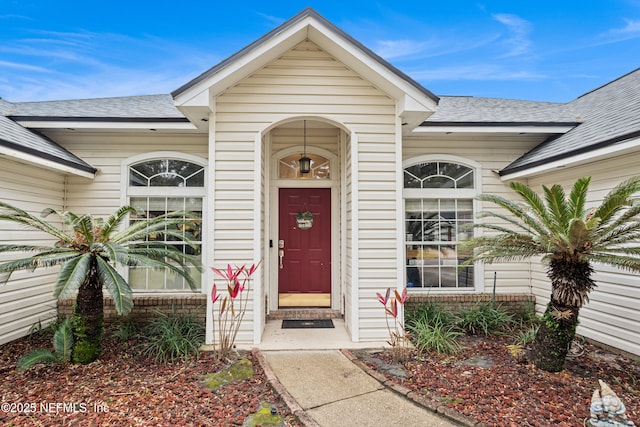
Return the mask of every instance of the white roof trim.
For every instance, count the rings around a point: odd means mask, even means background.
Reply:
[[[183,111],[190,108],[210,108],[209,97],[203,95],[206,91],[215,96],[279,57],[286,52],[307,39],[316,44],[384,92],[398,101],[398,114],[409,124],[417,126],[435,111],[436,101],[382,64],[376,59],[313,16],[306,16],[275,34],[256,46],[250,51],[226,65],[213,74],[178,94],[174,98],[176,106]]]
[[[538,166],[515,172],[501,176],[501,181],[507,181],[522,178],[530,177],[542,174],[556,169],[560,169],[568,167],[573,167],[593,162],[623,155],[637,150],[640,146],[640,138],[634,138],[634,139],[621,143],[605,147],[595,150],[554,161]]]
[[[0,155],[4,155],[12,158],[15,160],[37,165],[42,167],[60,172],[92,179],[94,179],[96,174],[75,168],[36,156],[17,150],[0,145]]]
[[[15,122],[26,128],[47,129],[94,129],[117,130],[155,129],[170,130],[194,130],[198,128],[191,122],[142,122],[120,121],[89,121],[79,121],[39,120],[20,120]]]
[[[450,126],[446,125],[440,126],[422,126],[413,130],[412,134],[447,133],[517,133],[540,134],[563,134],[576,127],[569,125],[557,126],[549,125],[533,126],[529,125],[519,126],[514,124],[509,126]]]

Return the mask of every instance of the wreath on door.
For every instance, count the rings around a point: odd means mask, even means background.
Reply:
[[[313,225],[313,220],[314,220],[312,212],[307,210],[308,211],[299,212],[297,215],[296,219],[298,227],[302,230],[306,230],[311,228]]]

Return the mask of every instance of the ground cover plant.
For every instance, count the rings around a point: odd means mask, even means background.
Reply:
[[[599,378],[610,385],[626,406],[629,419],[640,426],[640,358],[627,357],[581,340],[574,347],[581,351],[569,351],[562,372],[550,372],[537,368],[525,359],[518,358],[513,351],[514,344],[526,348],[531,342],[539,323],[533,315],[524,313],[520,316],[512,316],[487,334],[475,327],[476,333],[461,328],[460,315],[474,307],[460,311],[448,309],[441,304],[430,303],[411,306],[406,313],[407,328],[416,347],[403,361],[396,363],[390,350],[359,351],[355,354],[371,368],[386,376],[390,381],[403,386],[441,406],[446,406],[486,426],[533,427],[567,427],[582,426],[590,416],[589,410],[593,391],[599,387]],[[473,318],[481,317],[482,312],[487,318],[506,317],[492,313],[485,307],[477,308]],[[454,337],[438,335],[432,331],[438,328],[458,332]],[[428,337],[430,345],[426,345],[421,332]]]
[[[17,370],[18,358],[36,348],[51,348],[52,331],[48,329],[0,346],[0,394],[1,398],[0,425],[11,426],[178,426],[241,426],[251,414],[261,410],[265,404],[275,408],[289,426],[299,425],[279,396],[273,390],[252,353],[232,353],[229,361],[219,361],[211,351],[161,362],[153,354],[145,355],[142,349],[148,342],[145,336],[145,325],[135,325],[134,331],[128,322],[121,325],[108,325],[105,331],[101,358],[89,364],[38,364],[25,371]],[[226,384],[211,392],[203,382],[206,375],[224,370],[233,362],[244,357],[253,362],[254,375],[250,378]]]

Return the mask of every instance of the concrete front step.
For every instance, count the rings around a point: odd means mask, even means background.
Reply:
[[[267,320],[297,319],[341,319],[342,315],[339,311],[326,309],[307,309],[294,308],[290,309],[280,309],[275,311],[271,311],[267,316]]]

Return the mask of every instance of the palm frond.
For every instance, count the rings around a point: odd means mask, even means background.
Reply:
[[[128,251],[128,260],[127,265],[132,266],[142,266],[157,269],[163,269],[165,268],[174,269],[176,264],[185,270],[190,267],[194,267],[201,272],[203,268],[199,258],[195,256],[183,253],[177,250],[173,250],[154,248],[155,249],[145,248],[137,248]]]
[[[594,250],[598,248],[605,248],[609,246],[620,245],[624,245],[637,240],[639,238],[640,228],[640,223],[635,222],[624,226],[620,226],[609,234],[604,236],[601,236],[594,240],[593,245]]]
[[[618,255],[609,253],[607,254],[598,253],[594,254],[589,254],[586,258],[590,261],[602,264],[616,267],[636,272],[640,271],[640,258],[637,256],[632,256]]]
[[[482,201],[488,201],[508,211],[518,219],[520,219],[537,234],[548,234],[549,231],[545,222],[540,222],[531,217],[528,211],[523,208],[520,204],[511,201],[501,196],[487,194],[483,194],[477,197]],[[499,214],[494,213],[489,215],[498,217]]]
[[[20,224],[28,228],[41,231],[53,236],[57,239],[67,242],[71,241],[72,239],[65,231],[48,222],[34,216],[23,210],[8,204],[4,202],[0,202],[0,220]]]
[[[42,211],[41,215],[43,218],[47,216],[52,213],[54,213],[63,219],[63,223],[68,226],[72,228],[74,223],[78,220],[79,216],[73,212],[69,211],[59,212],[55,210],[51,209],[47,209]]]
[[[34,350],[19,359],[17,364],[19,370],[24,371],[39,363],[47,363],[54,362],[58,361],[58,357],[51,351],[47,350],[39,349],[41,350]]]
[[[72,249],[62,247],[58,248],[49,246],[41,245],[32,245],[10,244],[2,244],[0,247],[0,253],[11,252],[34,252],[43,253],[48,252],[55,253],[53,252],[61,253],[65,252],[72,251]]]
[[[55,285],[54,292],[54,298],[64,298],[73,295],[86,278],[91,267],[92,254],[87,253],[70,260],[62,266]]]
[[[73,335],[70,318],[67,318],[58,328],[55,332],[53,338],[53,345],[56,353],[59,359],[63,361],[68,361],[71,357],[71,353],[73,345]]]
[[[534,234],[536,232],[528,226],[527,226],[525,222],[514,216],[509,216],[498,212],[490,211],[483,211],[477,216],[480,218],[496,218],[501,220],[512,225],[517,229],[521,229],[524,233],[530,233]],[[492,229],[498,229],[493,227],[499,227],[506,232],[515,232],[515,230],[510,230],[505,227],[497,226],[493,224],[483,223],[477,223],[472,225],[477,228]]]
[[[192,225],[194,221],[200,221],[199,217],[192,213],[184,211],[179,211],[159,216],[151,219],[136,221],[123,230],[111,237],[111,241],[123,244],[129,242],[143,240],[147,240],[150,235],[157,234],[162,234],[167,236],[171,236],[189,243],[191,240],[190,235],[178,229],[182,226]]]
[[[637,223],[640,219],[640,203],[634,203],[633,205],[616,216],[611,218],[609,222],[605,223],[600,222],[594,233],[594,241],[606,241],[614,237],[619,232],[618,229],[624,226],[628,226],[630,222]]]
[[[138,212],[137,209],[132,206],[122,206],[114,213],[109,216],[106,220],[102,229],[102,233],[103,237],[109,236],[115,231],[119,228],[122,223],[127,217],[127,215]]]
[[[76,217],[75,221],[71,225],[73,230],[81,234],[86,240],[88,245],[92,244],[95,238],[94,233],[94,218],[89,214]]]
[[[518,182],[512,182],[509,187],[522,197],[535,216],[541,224],[548,228],[551,223],[545,204],[538,194],[526,185]]]
[[[501,234],[494,236],[473,238],[465,242],[461,246],[461,251],[473,250],[473,254],[468,261],[467,264],[477,261],[480,261],[488,263],[504,261],[519,260],[546,253],[547,249],[538,242],[533,236],[520,234]]]
[[[634,200],[631,197],[640,192],[640,176],[636,176],[621,183],[609,192],[605,197],[601,205],[594,211],[594,216],[600,217],[603,223],[608,223],[613,216],[623,208],[633,205]]]
[[[591,178],[592,177],[584,177],[577,179],[573,186],[568,201],[568,214],[570,218],[584,218],[586,201]]]
[[[0,272],[10,272],[20,270],[34,270],[38,268],[45,268],[64,264],[70,260],[79,256],[80,255],[76,252],[65,251],[67,252],[53,253],[47,253],[37,254],[30,257],[17,259],[4,262],[5,263],[0,264]]]
[[[556,184],[549,188],[543,185],[543,190],[545,194],[550,219],[552,220],[552,229],[557,233],[561,233],[566,231],[568,227],[569,218],[566,200],[566,195],[561,185]]]
[[[114,267],[107,262],[102,257],[96,257],[97,263],[97,272],[104,286],[114,301],[114,305],[117,313],[120,315],[125,315],[129,313],[133,307],[132,295],[132,291],[129,285],[120,274],[116,271]]]

